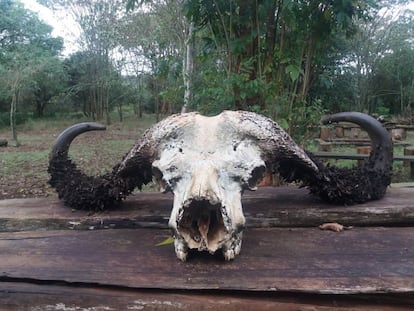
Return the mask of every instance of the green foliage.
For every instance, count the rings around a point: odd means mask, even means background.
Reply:
[[[326,114],[326,110],[323,107],[321,101],[316,100],[311,104],[307,104],[299,105],[293,108],[292,115],[291,113],[292,118],[289,123],[291,125],[289,130],[298,142],[303,142],[312,137],[319,131],[319,126],[321,118]]]
[[[285,73],[289,75],[289,76],[293,83],[294,82],[298,79],[300,75],[303,75],[303,71],[299,66],[292,64],[288,64],[285,69]]]
[[[174,243],[174,239],[171,235],[170,237],[168,237],[164,240],[156,244],[156,246],[162,246],[169,245]]]
[[[373,78],[373,90],[378,98],[375,109],[382,103],[387,105],[389,112],[393,114],[404,111],[407,107],[411,107],[414,103],[414,50],[408,44],[405,46],[401,46],[400,49],[396,49],[392,52],[387,54],[378,62],[377,71]]]
[[[128,80],[121,77],[111,63],[105,63],[105,67],[100,67],[101,61],[97,55],[86,52],[79,52],[72,55],[64,61],[65,68],[68,78],[68,88],[66,92],[64,100],[70,109],[75,109],[82,112],[93,119],[102,119],[105,110],[112,111],[114,107],[128,100],[129,91]]]
[[[15,118],[16,125],[20,125],[24,123],[29,120],[32,116],[32,115],[27,113],[23,113],[17,112]],[[3,112],[1,113],[0,114],[0,128],[5,128],[10,126],[10,113],[8,112]]]
[[[14,1],[8,0],[0,3],[0,26],[7,29],[0,38],[0,77],[9,81],[0,85],[0,112],[8,113],[12,97],[10,84],[12,73],[18,73],[19,92],[15,92],[18,111],[37,116],[79,112],[91,119],[110,121],[115,114],[121,121],[126,110],[131,108],[138,115],[148,112],[160,114],[180,112],[185,98],[190,100],[189,108],[210,115],[216,114],[225,109],[244,109],[264,114],[275,119],[296,138],[311,136],[312,124],[318,124],[321,114],[345,110],[356,110],[380,114],[410,113],[414,101],[412,28],[413,14],[403,14],[398,18],[383,13],[386,7],[403,1],[346,0],[342,1],[296,1],[186,0],[168,1],[132,0],[124,1],[42,0],[50,6],[61,6],[70,11],[81,25],[83,49],[64,60],[56,57],[61,47],[61,40],[50,37],[50,27],[36,21],[36,16]],[[189,71],[186,60],[189,54],[194,62],[194,72]],[[16,115],[16,123],[22,122],[22,115]],[[189,30],[189,24],[194,26],[194,32]],[[0,119],[7,121],[3,114]]]
[[[36,75],[39,75],[47,69],[53,68],[49,65],[54,62],[58,53],[62,48],[62,39],[51,38],[51,27],[41,22],[36,15],[26,9],[18,2],[8,0],[0,3],[0,27],[1,31],[0,42],[0,94],[3,102],[10,102],[10,125],[12,133],[12,145],[17,146],[19,145],[16,128],[16,113],[20,104],[30,102],[26,99],[44,93],[39,91],[37,95],[35,90],[39,83],[36,84]],[[42,103],[43,108],[46,103]],[[27,100],[22,101],[23,97]]]
[[[184,13],[198,28],[198,36],[200,36],[199,61],[202,65],[198,72],[203,78],[196,81],[201,83],[196,87],[195,92],[199,109],[205,107],[207,111],[215,111],[226,108],[252,110],[276,117],[292,131],[296,128],[295,122],[300,122],[300,116],[311,114],[319,115],[322,95],[315,92],[314,87],[319,85],[315,82],[326,83],[320,88],[331,89],[333,84],[326,74],[326,65],[331,65],[336,68],[344,56],[338,50],[344,45],[336,44],[345,38],[350,37],[356,33],[357,26],[354,21],[358,19],[368,20],[370,10],[375,6],[375,1],[337,1],[327,2],[291,1],[277,2],[269,0],[253,2],[235,0],[227,1],[196,1],[190,0],[184,2]],[[214,99],[213,105],[208,99]]]

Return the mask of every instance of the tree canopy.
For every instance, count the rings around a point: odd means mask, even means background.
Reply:
[[[43,87],[48,78],[43,75],[48,72],[51,75],[58,70],[56,66],[60,66],[57,56],[63,45],[62,39],[51,37],[52,28],[48,25],[40,21],[35,14],[27,10],[18,2],[10,0],[0,2],[0,79],[1,83],[0,90],[0,94],[1,102],[9,107],[10,115],[10,124],[13,136],[13,145],[18,145],[16,129],[16,113],[18,105],[23,104],[23,98],[32,96],[39,104],[35,106],[38,114],[42,116],[45,106],[44,100],[49,100],[50,89],[54,86],[48,85],[48,91]]]
[[[49,7],[67,11],[76,19],[82,31],[79,51],[63,59],[59,54],[62,48],[62,39],[51,37],[51,28],[15,0],[5,0],[0,3],[0,76],[3,86],[0,91],[0,116],[10,110],[10,105],[23,112],[41,116],[53,113],[81,112],[88,118],[110,122],[110,112],[116,108],[121,119],[124,105],[131,105],[139,117],[143,112],[168,114],[181,111],[183,107],[212,115],[226,109],[241,109],[259,112],[275,118],[285,128],[302,135],[306,128],[319,120],[322,113],[346,110],[355,110],[378,114],[411,115],[414,98],[414,15],[412,11],[401,9],[407,1],[346,0],[342,1],[264,0],[118,0],[40,0]]]

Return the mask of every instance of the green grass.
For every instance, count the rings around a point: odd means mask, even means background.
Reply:
[[[19,173],[23,175],[31,173],[25,170],[22,170],[22,168],[25,164],[29,164],[35,167],[40,163],[47,161],[48,156],[48,152],[43,150],[44,151],[36,151],[20,152],[16,151],[12,152],[4,152],[0,153],[0,160],[1,164],[0,169],[0,176],[7,176],[7,175]]]

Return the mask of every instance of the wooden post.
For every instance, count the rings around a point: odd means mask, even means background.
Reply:
[[[371,150],[371,146],[358,146],[357,149],[357,154],[370,154]],[[358,160],[358,165],[362,165],[367,161],[364,159],[362,160]]]
[[[337,138],[343,138],[344,136],[344,127],[342,126],[336,126],[335,129],[335,134]]]
[[[407,136],[406,131],[406,129],[402,128],[393,128],[395,129],[391,129],[391,138],[398,141],[405,140]]]
[[[272,176],[271,172],[266,172],[263,178],[259,183],[257,186],[260,187],[272,186]]]
[[[405,161],[404,166],[406,166],[410,168],[410,178],[414,179],[414,162],[409,161]],[[414,155],[414,146],[408,146],[404,148],[404,155]]]
[[[331,152],[332,150],[332,143],[330,142],[328,142],[320,140],[319,142],[318,151],[325,152]]]
[[[257,186],[260,187],[265,187],[270,186],[274,187],[279,186],[282,184],[282,180],[279,174],[276,173],[266,172],[263,178],[259,183]]]
[[[331,135],[329,127],[325,126],[321,126],[320,129],[320,139],[325,140],[329,140],[331,137]]]
[[[352,127],[351,130],[351,138],[359,138],[359,137],[361,133],[361,129],[358,127]]]

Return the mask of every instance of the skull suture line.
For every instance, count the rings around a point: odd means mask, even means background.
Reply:
[[[361,125],[370,135],[373,147],[370,159],[364,166],[353,169],[341,169],[324,166],[303,150],[272,120],[254,113],[242,111],[226,111],[214,117],[206,117],[196,113],[190,113],[170,116],[149,129],[111,173],[98,177],[85,176],[68,157],[68,149],[72,140],[82,132],[105,128],[97,123],[85,123],[76,125],[64,131],[56,141],[51,154],[49,166],[50,182],[67,205],[77,208],[99,210],[115,206],[136,188],[151,181],[153,176],[164,191],[174,192],[174,200],[169,225],[173,231],[176,255],[180,259],[186,261],[189,249],[213,252],[221,249],[226,260],[232,260],[240,251],[243,231],[245,224],[241,201],[243,190],[254,190],[266,170],[277,171],[288,181],[299,181],[313,192],[328,202],[351,204],[381,198],[390,182],[392,155],[392,144],[385,129],[373,118],[360,113],[340,113],[327,118],[324,122],[350,121]]]

